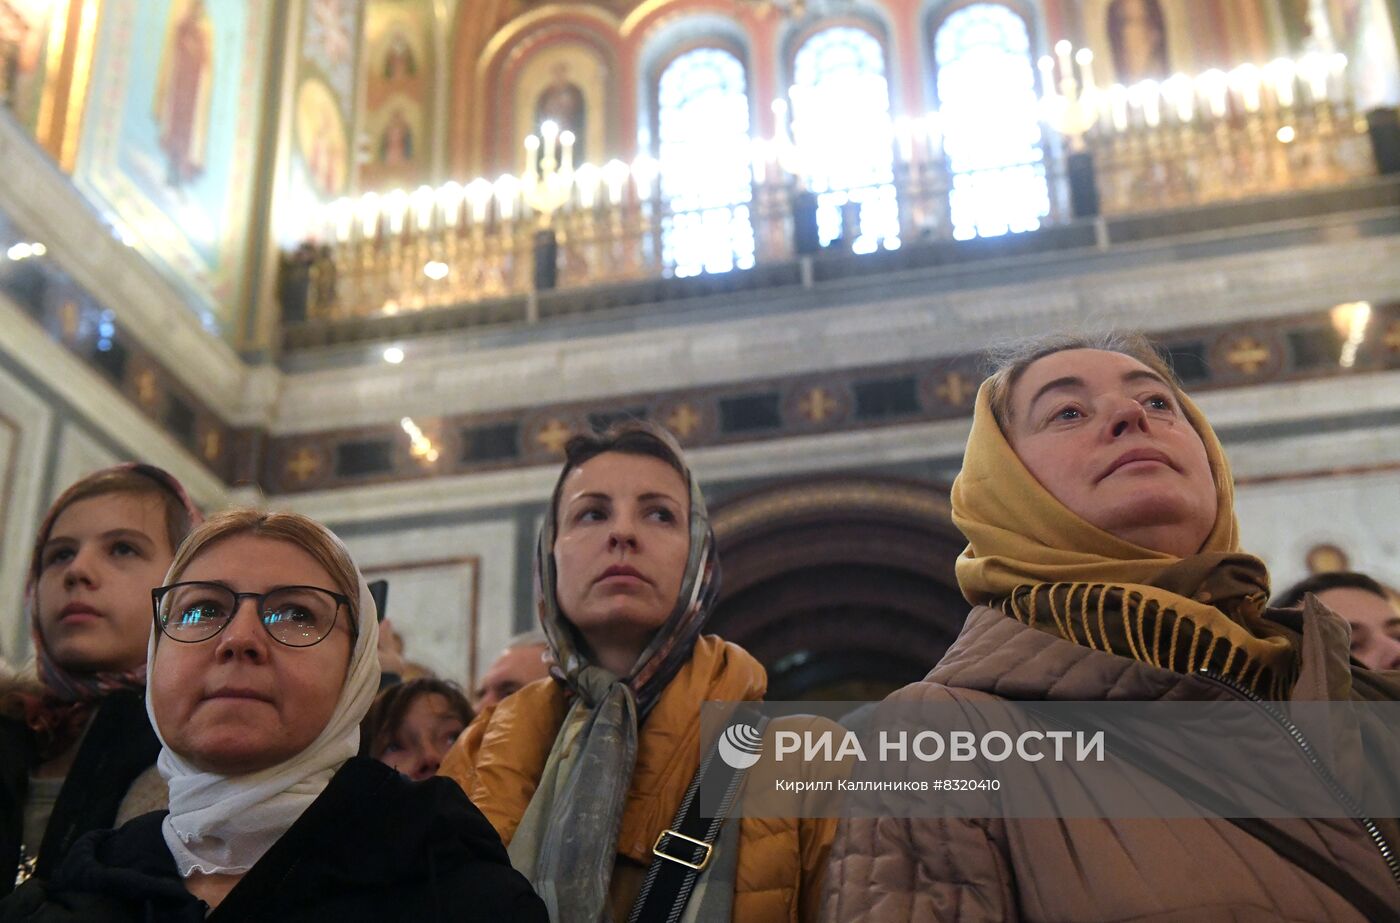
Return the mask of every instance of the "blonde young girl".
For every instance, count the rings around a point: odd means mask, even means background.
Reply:
[[[159,583],[185,533],[203,518],[177,480],[162,469],[146,464],[123,464],[90,474],[69,487],[51,507],[36,537],[27,581],[26,606],[35,652],[35,668],[0,685],[0,897],[10,892],[18,879],[51,872],[78,836],[158,806],[164,799],[163,787],[152,769],[158,747],[141,702],[146,676],[146,644],[150,634],[150,589]]]

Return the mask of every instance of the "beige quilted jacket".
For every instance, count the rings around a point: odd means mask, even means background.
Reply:
[[[1072,923],[1186,923],[1190,921],[1350,921],[1400,919],[1400,883],[1360,823],[1354,819],[1264,821],[1263,837],[1219,819],[989,819],[983,820],[890,818],[843,821],[833,848],[823,895],[823,920],[845,923],[971,923],[975,921],[1036,921]],[[1185,700],[1229,698],[1230,691],[1199,677],[1182,675],[1081,646],[1025,626],[993,609],[973,609],[958,640],[928,678],[894,694],[900,701],[1053,700]],[[1353,684],[1368,690],[1362,698],[1378,698],[1396,674],[1371,674],[1348,667],[1346,625],[1310,598],[1301,620],[1303,665],[1292,698],[1312,700],[1348,698]],[[1379,821],[1381,832],[1400,850],[1400,828],[1392,821]]]

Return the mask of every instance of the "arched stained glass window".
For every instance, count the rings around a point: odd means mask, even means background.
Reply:
[[[943,144],[952,176],[950,207],[955,238],[963,239],[1037,229],[1050,208],[1028,31],[1024,20],[1005,5],[977,2],[956,11],[945,20],[934,35],[934,47]]]
[[[661,74],[658,91],[658,154],[662,194],[668,199],[671,213],[662,226],[662,258],[678,276],[752,268],[755,260],[755,242],[748,204],[752,197],[750,121],[744,67],[731,52],[706,46],[678,55]]]
[[[793,119],[792,130],[801,168],[818,199],[818,228],[823,245],[841,236],[841,206],[849,201],[860,205],[859,235],[854,244],[855,252],[870,252],[884,242],[887,247],[898,246],[899,222],[893,178],[893,136],[883,49],[877,38],[856,27],[838,26],[818,32],[801,45],[794,62],[794,84],[790,92]]]

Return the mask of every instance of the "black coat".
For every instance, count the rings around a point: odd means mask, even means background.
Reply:
[[[206,905],[187,891],[160,831],[166,812],[146,813],[114,831],[97,831],[79,840],[50,883],[33,878],[0,904],[0,923],[116,923],[225,923],[229,921],[441,921],[470,919],[547,923],[546,909],[523,876],[513,869],[496,830],[450,779],[435,778],[415,783],[376,761],[358,757],[348,760],[317,799],[206,918]]]
[[[112,826],[123,798],[136,777],[153,765],[161,747],[150,725],[141,692],[118,692],[105,697],[97,707],[57,799],[41,844],[28,844],[40,847],[36,875],[49,877],[82,834]],[[10,893],[16,876],[23,830],[23,809],[27,794],[29,774],[39,763],[33,733],[21,722],[0,718],[0,898]]]

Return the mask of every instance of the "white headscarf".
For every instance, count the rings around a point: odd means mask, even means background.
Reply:
[[[364,579],[359,573],[358,630],[346,677],[334,711],[325,728],[306,749],[285,762],[257,772],[232,776],[202,771],[173,751],[164,739],[153,713],[149,683],[145,696],[150,723],[162,745],[156,767],[169,786],[169,813],[162,825],[163,836],[183,879],[196,871],[208,874],[247,872],[319,796],[341,765],[359,752],[359,726],[377,693],[379,682],[377,609]],[[159,631],[154,625],[146,660],[153,668]]]

